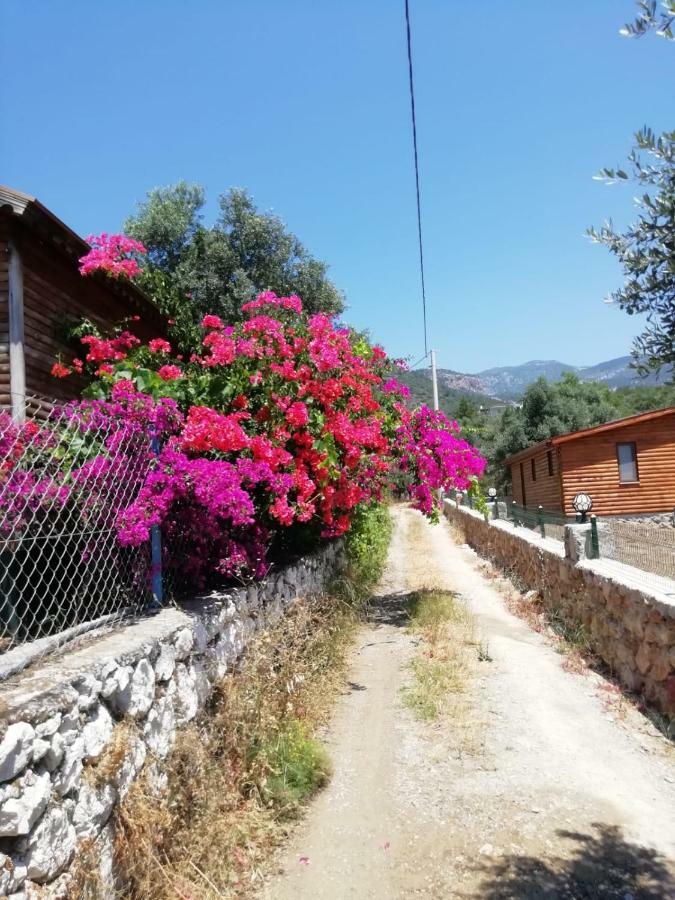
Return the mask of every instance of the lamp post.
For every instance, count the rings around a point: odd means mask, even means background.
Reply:
[[[588,512],[593,508],[593,502],[591,496],[585,492],[581,492],[576,494],[572,502],[572,506],[579,515],[581,524],[586,523],[587,519],[586,517]]]

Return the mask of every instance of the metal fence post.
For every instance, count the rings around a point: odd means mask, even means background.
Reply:
[[[596,559],[600,557],[599,542],[597,523],[597,516],[593,514],[590,518],[591,524],[591,558]]]
[[[163,583],[162,558],[162,544],[161,529],[159,524],[151,527],[151,580],[153,600],[153,606],[158,607],[163,605],[164,596]],[[159,457],[160,449],[159,440],[157,436],[153,435],[151,441],[152,451],[155,457]]]
[[[543,512],[543,506],[539,504],[537,512],[538,523],[542,538],[546,538],[545,527]]]
[[[518,522],[516,510],[516,501],[514,500],[511,507],[512,511],[512,515],[514,527],[518,526]]]

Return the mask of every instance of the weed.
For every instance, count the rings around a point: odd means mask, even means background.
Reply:
[[[646,708],[644,711],[646,716],[663,736],[670,741],[675,742],[675,716],[664,714],[652,708]]]
[[[483,662],[492,662],[493,659],[490,654],[489,649],[489,645],[487,641],[479,641],[476,646],[477,646],[477,655],[478,661]]]
[[[263,795],[266,800],[281,810],[295,810],[300,802],[313,794],[328,781],[331,770],[330,762],[322,745],[307,732],[307,728],[298,718],[293,718],[266,744],[259,751],[266,762],[269,773],[263,787]]]

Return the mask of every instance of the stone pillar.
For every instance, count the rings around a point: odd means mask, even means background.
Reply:
[[[582,560],[591,557],[591,526],[589,522],[582,524],[570,524],[565,526],[564,544],[566,558],[576,564]]]

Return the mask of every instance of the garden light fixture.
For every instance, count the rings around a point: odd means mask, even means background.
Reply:
[[[575,510],[580,516],[580,520],[582,523],[586,523],[586,515],[592,509],[593,503],[591,496],[587,493],[581,492],[575,495],[572,502],[572,505]]]

